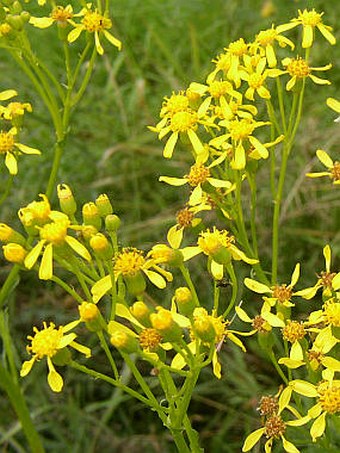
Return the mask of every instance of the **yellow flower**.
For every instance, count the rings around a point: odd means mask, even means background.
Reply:
[[[250,333],[254,333],[256,332],[264,334],[272,330],[272,327],[281,327],[281,328],[285,326],[284,321],[275,314],[271,313],[269,303],[264,302],[262,306],[261,311],[259,315],[254,316],[254,318],[250,318],[246,312],[239,306],[235,306],[235,311],[238,317],[244,322],[251,324],[253,329]]]
[[[190,227],[194,227],[201,223],[202,219],[194,216],[199,212],[212,209],[212,205],[208,202],[207,198],[203,197],[200,203],[196,205],[192,206],[187,206],[180,210],[176,214],[176,224],[171,227],[168,231],[167,235],[167,239],[170,245],[174,249],[179,249],[183,238],[183,234],[185,229]]]
[[[331,247],[327,244],[323,249],[323,253],[325,260],[325,271],[321,271],[317,282],[313,287],[307,288],[303,290],[302,296],[303,297],[308,300],[314,297],[317,291],[321,288],[323,288],[323,294],[325,297],[329,297],[333,294],[331,293],[340,290],[340,273],[331,272]]]
[[[264,421],[264,426],[249,434],[245,440],[242,448],[242,452],[248,452],[259,442],[262,436],[266,436],[267,440],[264,447],[264,451],[267,453],[272,453],[272,445],[275,440],[281,440],[283,448],[287,453],[299,453],[299,451],[294,444],[288,441],[284,436],[287,426],[291,422],[285,422],[281,416],[282,411],[288,406],[292,389],[288,388],[283,390],[279,398],[278,402],[274,401],[274,409],[272,403],[270,410],[266,412],[266,418]]]
[[[245,97],[250,100],[254,102],[254,94],[257,93],[261,98],[266,99],[271,99],[270,91],[266,88],[265,84],[267,76],[270,75],[270,70],[266,69],[266,63],[267,63],[265,58],[260,58],[258,62],[254,68],[251,62],[251,57],[246,55],[244,59],[245,65],[245,70],[240,71],[240,77],[248,83],[248,88],[245,93]]]
[[[314,443],[324,432],[326,427],[326,416],[340,413],[340,380],[335,380],[329,381],[325,380],[316,385],[303,380],[293,380],[288,385],[297,393],[303,396],[317,399],[317,403],[309,409],[306,416],[294,421],[288,422],[289,426],[301,426],[307,423],[311,420],[315,419],[310,429],[310,433]]]
[[[174,186],[181,186],[187,184],[194,188],[190,196],[189,201],[189,206],[194,206],[200,204],[203,200],[203,190],[202,186],[207,183],[216,188],[224,188],[228,190],[225,195],[235,189],[235,185],[228,181],[211,177],[210,169],[217,164],[215,162],[208,167],[196,162],[193,166],[191,166],[189,174],[184,176],[183,178],[179,178],[162,176],[158,180]]]
[[[246,287],[255,292],[261,294],[268,294],[271,296],[266,299],[271,306],[273,306],[278,302],[288,307],[295,306],[291,301],[291,297],[299,294],[293,292],[293,288],[296,284],[299,278],[300,274],[300,264],[298,263],[295,267],[291,278],[291,282],[287,285],[288,284],[274,285],[273,288],[249,278],[245,278],[244,283]]]
[[[197,243],[197,246],[193,246],[185,247],[182,251],[185,257],[191,258],[201,253],[203,253],[211,258],[211,272],[215,279],[220,280],[223,278],[224,266],[230,263],[232,259],[237,260],[241,260],[249,264],[253,264],[258,262],[258,260],[247,257],[235,244],[235,237],[226,230],[218,230],[215,226],[212,231],[209,229],[200,233]]]
[[[21,154],[21,153],[29,155],[37,155],[41,154],[39,150],[30,147],[21,143],[16,142],[15,138],[18,132],[16,128],[12,127],[8,132],[0,131],[0,154],[5,154],[5,164],[9,171],[10,175],[16,175],[18,171],[17,160],[17,156]]]
[[[146,285],[144,275],[157,287],[164,290],[167,281],[172,281],[172,274],[158,266],[154,259],[145,257],[143,251],[131,247],[123,248],[113,259],[115,280],[117,280],[119,276],[122,276],[126,285],[131,294],[140,294],[144,292]],[[112,280],[109,274],[95,283],[91,290],[95,304],[112,288]]]
[[[88,261],[91,261],[91,256],[85,246],[79,242],[76,238],[68,235],[67,231],[70,226],[70,221],[66,215],[60,212],[50,213],[51,222],[46,224],[41,227],[37,227],[39,230],[40,240],[27,255],[25,259],[25,266],[29,269],[31,269],[37,261],[41,252],[43,251],[41,263],[39,269],[39,278],[43,280],[51,279],[53,275],[53,254],[59,252],[63,253],[68,246],[83,258]]]
[[[303,29],[302,40],[302,47],[307,48],[311,47],[314,41],[315,35],[315,29],[317,28],[328,42],[332,45],[336,44],[336,39],[332,33],[332,27],[323,24],[322,19],[323,12],[321,13],[317,13],[314,8],[311,10],[304,9],[304,11],[298,10],[298,18],[292,18],[291,23],[285,24],[280,26],[281,31],[286,31],[291,29],[297,26],[302,25]]]
[[[10,102],[6,107],[4,106],[0,106],[0,116],[7,120],[11,121],[19,117],[24,115],[25,111],[30,112],[32,112],[32,107],[30,103],[12,102]]]
[[[233,145],[233,155],[231,163],[231,167],[234,169],[241,170],[245,168],[246,164],[246,150],[245,146],[249,146],[256,150],[263,159],[267,159],[269,155],[268,150],[253,134],[254,130],[259,127],[270,124],[270,122],[258,122],[250,118],[243,118],[239,119],[235,119],[230,121],[226,120],[219,123],[219,125],[226,127],[228,133],[219,136],[212,139],[208,144],[217,148],[224,147],[230,138]]]
[[[305,175],[311,178],[316,178],[320,177],[327,176],[332,180],[333,180],[333,184],[338,185],[340,184],[340,162],[337,161],[333,162],[332,158],[328,155],[326,151],[320,149],[315,152],[319,160],[329,171],[325,172],[308,173]]]
[[[332,64],[329,64],[322,67],[310,67],[308,63],[305,59],[298,57],[293,59],[286,57],[282,62],[283,66],[285,66],[286,70],[273,69],[271,73],[273,77],[278,76],[284,74],[289,74],[291,78],[286,85],[286,90],[289,91],[295,86],[298,81],[306,78],[310,78],[314,83],[321,85],[329,85],[332,83],[326,79],[322,79],[312,74],[312,71],[324,71],[329,70],[332,66]]]
[[[26,376],[31,370],[35,362],[40,360],[46,357],[49,372],[48,375],[48,382],[51,389],[55,392],[61,392],[63,385],[63,378],[56,372],[53,362],[53,358],[55,358],[58,353],[59,357],[68,345],[82,353],[87,357],[91,357],[91,353],[90,349],[75,342],[76,334],[74,333],[64,334],[71,330],[78,322],[77,320],[76,322],[72,322],[65,326],[55,327],[55,324],[51,323],[48,327],[45,321],[43,324],[43,329],[39,330],[33,326],[34,336],[28,336],[28,338],[31,342],[31,346],[27,346],[27,351],[33,356],[30,360],[23,363],[20,373],[21,378],[22,377]],[[68,358],[66,354],[66,360],[66,364]]]
[[[68,5],[65,7],[58,5],[53,8],[53,9],[49,17],[37,17],[31,16],[29,22],[29,23],[38,28],[44,29],[49,27],[56,22],[58,26],[64,29],[70,21],[74,17],[72,5]]]
[[[254,44],[251,47],[252,52],[263,49],[263,50],[260,54],[264,54],[268,63],[269,68],[274,68],[277,64],[277,60],[274,47],[276,41],[280,47],[290,46],[291,50],[294,50],[294,43],[286,37],[281,35],[282,30],[280,26],[276,27],[272,26],[272,28],[261,31],[256,35]]]
[[[100,36],[102,33],[109,42],[120,50],[122,45],[121,41],[116,38],[108,31],[112,26],[112,21],[108,18],[99,13],[96,9],[93,11],[84,7],[77,15],[83,17],[80,24],[75,23],[71,20],[69,20],[71,24],[75,27],[68,35],[67,39],[71,43],[78,39],[78,38],[83,31],[94,34],[95,45],[97,50],[98,54],[103,55],[104,51],[102,46],[100,42]]]

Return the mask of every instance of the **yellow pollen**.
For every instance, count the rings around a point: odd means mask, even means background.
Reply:
[[[95,11],[94,12],[90,11],[89,11],[87,12],[86,12],[83,19],[82,18],[82,22],[85,28],[88,32],[97,32],[102,31],[102,30],[111,28],[112,24],[111,20],[107,18]]]
[[[230,55],[226,54],[220,54],[215,61],[214,59],[213,61],[216,65],[216,68],[219,70],[223,70],[221,71],[226,72],[229,70],[230,66]]]
[[[292,295],[292,290],[284,284],[282,285],[278,285],[273,287],[273,297],[278,299],[278,301],[282,303],[286,301],[289,301]]]
[[[327,413],[334,414],[340,411],[340,385],[333,383],[333,385],[331,388],[327,388],[321,391],[320,392],[320,396],[319,401],[323,410],[327,412]]]
[[[205,254],[212,255],[219,251],[223,247],[228,247],[235,241],[234,237],[229,235],[228,231],[224,230],[220,231],[214,228],[212,232],[209,230],[200,233],[200,237],[198,239],[198,244]]]
[[[229,45],[228,49],[230,53],[236,56],[241,56],[247,53],[247,45],[243,39],[244,38],[240,38],[239,40],[233,42]]]
[[[226,327],[226,323],[222,321],[222,317],[218,317],[210,316],[209,317],[216,333],[216,335],[215,342],[218,343],[222,341],[223,340]]]
[[[336,161],[334,164],[332,169],[331,170],[331,178],[335,181],[340,181],[340,162]]]
[[[307,77],[310,73],[310,69],[307,63],[304,59],[300,58],[296,58],[296,59],[291,60],[287,67],[287,70],[291,76],[295,76],[298,78],[303,78]]]
[[[189,175],[186,175],[189,184],[194,187],[205,182],[210,176],[210,171],[208,168],[201,164],[195,164],[191,167]]]
[[[181,111],[176,113],[175,113],[171,120],[170,127],[171,125],[171,130],[175,132],[185,132],[189,130],[194,128],[197,124],[197,116],[194,112],[192,113],[188,111]]]
[[[67,229],[69,225],[69,220],[64,221],[52,222],[41,227],[40,232],[40,237],[50,243],[55,245],[59,245],[64,242],[67,235]]]
[[[249,77],[248,83],[251,88],[257,89],[261,87],[262,86],[265,79],[266,78],[262,75],[261,75],[254,73],[255,74],[251,74]]]
[[[172,94],[170,98],[166,100],[163,104],[163,109],[171,114],[174,114],[181,111],[185,111],[188,108],[189,104],[189,100],[187,96],[181,93],[177,94]]]
[[[321,23],[322,21],[322,14],[317,13],[314,9],[310,11],[309,11],[305,9],[303,12],[299,11],[299,20],[300,18],[302,24],[307,26],[309,25],[314,27]]]
[[[273,43],[277,34],[276,30],[274,29],[268,29],[263,31],[262,31],[257,35],[256,40],[259,44],[265,47],[266,46]]]
[[[265,434],[267,438],[277,438],[282,437],[280,436],[284,434],[286,428],[285,424],[281,417],[278,415],[274,415],[267,419],[267,420],[265,424]]]
[[[340,327],[340,303],[336,302],[327,302],[324,306],[324,315],[326,319],[325,320],[326,324],[329,324],[336,327]]]
[[[73,13],[65,8],[61,6],[56,6],[53,10],[51,14],[51,18],[58,22],[64,23],[68,21],[67,20],[72,18],[73,17]]]
[[[143,255],[143,252],[134,248],[124,248],[117,256],[114,261],[114,269],[115,273],[120,273],[124,276],[131,276],[129,277],[135,276],[139,272],[140,272],[142,268],[145,263],[145,259]]]
[[[179,226],[184,228],[186,227],[190,227],[194,218],[194,213],[187,208],[185,208],[177,212],[176,216],[176,220]]]
[[[12,151],[15,143],[14,138],[15,137],[11,134],[10,133],[1,131],[0,134],[0,154],[4,154]]]
[[[267,396],[262,396],[260,400],[258,409],[260,413],[260,415],[266,415],[266,416],[270,415],[274,415],[278,410],[279,409],[277,397]]]
[[[4,36],[8,34],[9,34],[12,29],[12,27],[7,23],[2,23],[4,24],[0,24],[0,36]]]
[[[318,276],[321,280],[322,285],[324,288],[328,288],[331,289],[332,287],[332,281],[336,273],[326,272],[327,271],[322,271],[320,275]]]
[[[210,85],[208,90],[213,98],[218,98],[226,94],[232,90],[233,88],[231,83],[227,81],[215,81],[210,84]]]
[[[266,330],[264,326],[266,323],[266,321],[260,315],[256,315],[252,322],[252,327],[259,332],[263,332],[263,333],[267,332],[267,328]]]
[[[303,338],[305,336],[305,332],[304,328],[302,324],[296,321],[289,321],[287,325],[283,328],[283,338],[288,341],[292,343]]]
[[[59,348],[60,341],[63,336],[62,326],[56,329],[54,324],[52,322],[48,328],[45,322],[43,323],[44,329],[39,331],[35,326],[33,329],[35,333],[34,337],[29,336],[28,339],[31,340],[31,346],[27,347],[28,351],[35,354],[39,360],[40,359],[45,356],[52,357],[56,354]]]
[[[253,123],[246,119],[240,119],[242,120],[237,120],[231,121],[229,125],[229,129],[231,136],[232,140],[241,140],[245,139],[251,135],[254,130],[255,127]]]
[[[146,328],[141,331],[139,337],[139,342],[143,350],[151,351],[156,349],[159,345],[162,339],[161,335],[159,333],[156,329],[152,328]]]

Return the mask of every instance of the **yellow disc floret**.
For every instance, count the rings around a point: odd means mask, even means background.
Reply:
[[[323,309],[324,311],[325,323],[336,327],[340,327],[340,303],[338,302],[329,301],[324,305]]]
[[[41,239],[46,240],[46,241],[55,245],[59,245],[64,242],[67,235],[67,229],[70,223],[68,219],[64,219],[66,220],[61,220],[57,222],[53,222],[45,225],[40,229],[40,235]]]
[[[340,412],[340,385],[334,382],[332,386],[324,389],[322,388],[319,390],[320,394],[319,402],[323,410],[328,413],[333,414]]]
[[[81,20],[85,28],[88,32],[97,32],[102,31],[102,30],[111,28],[112,24],[111,20],[98,13],[97,11],[87,11],[84,16],[85,17]]]
[[[231,136],[232,140],[243,140],[251,136],[255,128],[255,126],[252,122],[247,119],[243,119],[239,120],[234,120],[230,122],[228,126]]]
[[[299,78],[303,78],[307,77],[310,73],[311,71],[306,60],[303,59],[298,57],[298,58],[290,60],[289,64],[287,66],[287,70],[290,75]]]
[[[171,119],[170,126],[172,131],[175,132],[185,132],[191,129],[194,129],[197,125],[197,115],[195,112],[185,111],[181,111],[176,113],[175,113]]]
[[[289,321],[287,325],[283,328],[283,338],[288,341],[292,343],[293,343],[298,340],[300,340],[304,337],[306,332],[305,331],[304,326],[300,323],[296,321]]]
[[[143,255],[143,252],[134,248],[124,248],[117,256],[114,261],[114,269],[115,273],[120,273],[124,276],[130,276],[130,277],[134,276],[140,272],[142,268],[145,263],[145,259]]]
[[[0,131],[0,154],[4,154],[13,150],[15,143],[14,137],[12,133]]]
[[[53,357],[57,353],[60,348],[60,341],[63,336],[63,331],[61,326],[57,330],[54,323],[50,323],[48,328],[45,321],[43,324],[43,330],[39,330],[35,327],[32,328],[35,333],[34,337],[28,335],[28,339],[31,340],[31,346],[27,346],[27,351],[34,354],[39,360],[45,356],[49,357]]]
[[[187,176],[188,182],[191,186],[195,187],[205,182],[210,176],[210,169],[201,164],[197,163],[190,168],[190,172]]]

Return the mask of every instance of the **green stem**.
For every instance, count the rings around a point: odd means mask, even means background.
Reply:
[[[83,365],[81,365],[74,361],[71,361],[69,365],[73,368],[95,378],[96,379],[100,379],[116,387],[121,389],[130,395],[148,406],[154,407],[150,404],[149,400],[139,393],[138,392],[123,384],[121,382],[101,373],[91,369]]]
[[[104,350],[107,357],[110,363],[114,376],[114,377],[117,381],[119,378],[119,373],[117,367],[113,358],[110,350],[107,344],[103,331],[98,331],[97,334],[100,341],[101,345]]]
[[[71,287],[58,277],[54,275],[53,275],[51,279],[53,281],[61,287],[75,299],[80,304],[84,302],[83,298],[81,298],[77,292]]]
[[[238,283],[237,278],[231,262],[230,264],[226,266],[227,271],[231,279],[232,285],[232,294],[231,299],[226,309],[223,314],[223,317],[226,318],[226,317],[229,313],[235,304],[236,302],[238,290]]]
[[[182,264],[179,268],[190,290],[194,301],[196,306],[200,306],[200,304],[196,290],[194,285],[191,279],[191,277],[188,269]]]
[[[6,199],[11,189],[13,183],[14,177],[13,175],[9,175],[5,186],[5,189],[0,199],[0,207],[2,204]]]
[[[11,376],[0,362],[0,385],[4,390],[7,394],[10,401],[20,421],[23,430],[26,437],[32,453],[44,453],[44,448],[41,442],[39,435],[34,426],[30,416],[30,413],[28,409],[24,398],[21,392],[19,385],[13,381]]]
[[[282,378],[283,382],[287,385],[289,385],[289,381],[282,370],[278,363],[274,354],[272,350],[268,353],[271,361],[280,377]]]
[[[6,279],[0,291],[0,309],[2,308],[11,293],[19,281],[19,279],[18,275],[20,271],[20,266],[18,265],[14,265],[11,270]]]

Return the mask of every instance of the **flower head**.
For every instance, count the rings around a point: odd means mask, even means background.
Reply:
[[[86,357],[90,357],[91,353],[90,349],[75,342],[76,334],[74,333],[68,333],[74,326],[74,322],[58,328],[52,322],[48,327],[46,321],[43,324],[43,329],[39,330],[37,327],[33,327],[34,335],[28,337],[31,343],[30,346],[27,346],[27,351],[33,356],[30,360],[23,363],[20,373],[22,377],[26,376],[31,370],[34,363],[46,357],[49,372],[48,375],[48,382],[52,390],[56,392],[61,392],[63,385],[63,380],[60,374],[56,370],[53,363],[53,358],[68,346],[70,346],[83,353]]]
[[[67,39],[71,43],[78,39],[78,38],[83,31],[94,35],[94,39],[96,48],[98,54],[103,55],[104,51],[100,41],[100,36],[103,35],[109,42],[120,50],[122,45],[120,41],[116,38],[108,31],[112,26],[112,21],[107,17],[101,14],[96,10],[84,8],[77,16],[82,16],[81,23],[76,23],[70,20],[70,23],[75,27],[68,35]]]
[[[316,178],[324,176],[328,176],[333,182],[333,184],[338,185],[340,184],[340,162],[338,161],[333,162],[332,158],[328,154],[326,151],[319,149],[316,153],[319,160],[328,170],[327,172],[322,172],[308,173],[305,175],[311,178]]]
[[[35,149],[23,144],[16,141],[17,129],[13,126],[8,132],[4,131],[0,131],[0,154],[5,155],[5,164],[9,171],[10,175],[16,175],[18,172],[17,158],[20,154],[37,155],[41,154],[39,150]]]
[[[282,31],[288,30],[300,25],[303,27],[302,42],[302,47],[307,48],[311,47],[314,41],[315,37],[315,29],[318,29],[327,41],[332,45],[336,44],[336,39],[332,33],[332,27],[323,24],[322,17],[324,13],[317,13],[314,8],[311,10],[304,9],[304,11],[298,10],[298,17],[291,20],[291,23],[282,25],[281,28]]]

